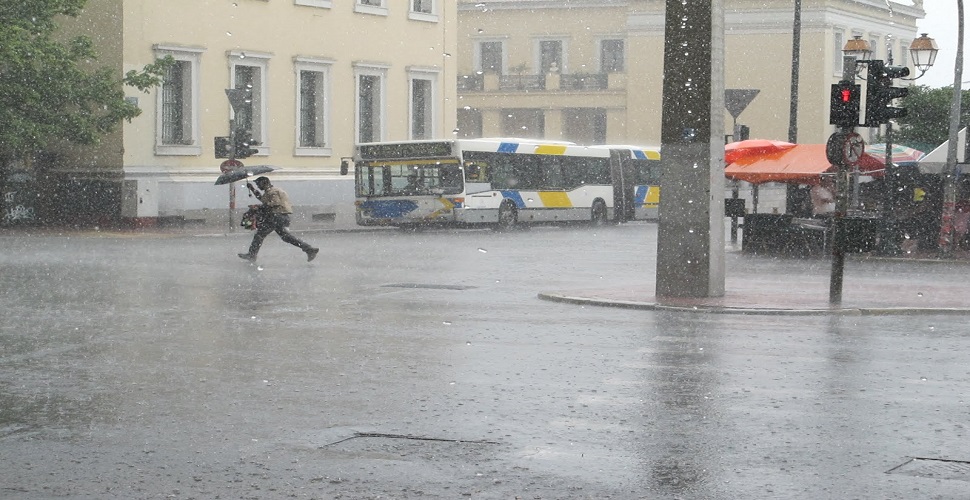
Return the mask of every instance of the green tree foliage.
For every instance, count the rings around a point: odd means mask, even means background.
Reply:
[[[123,84],[145,91],[160,84],[163,73],[173,62],[170,58],[157,60],[140,71],[129,71],[124,77],[107,68],[96,68],[91,64],[97,57],[90,38],[83,36],[64,41],[56,37],[59,16],[78,17],[87,0],[3,0],[0,4],[0,161],[16,158],[26,158],[56,141],[66,140],[79,144],[92,144],[125,120],[129,121],[141,113],[137,106],[125,100]]]
[[[911,86],[909,90],[909,94],[901,100],[901,106],[908,109],[908,116],[897,120],[899,128],[894,134],[894,142],[928,152],[934,149],[948,139],[950,106],[952,99],[953,87],[931,88],[924,86]],[[970,123],[970,91],[963,91],[960,122],[962,127]]]

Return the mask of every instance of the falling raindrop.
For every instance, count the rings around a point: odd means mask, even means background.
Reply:
[[[485,30],[481,28],[480,27],[477,31],[479,34],[484,33]]]
[[[443,325],[449,326],[452,325],[452,322],[448,321],[443,321]]]
[[[478,248],[478,251],[481,253],[487,253],[487,250],[483,248]]]
[[[232,35],[232,33],[227,31],[226,34],[226,35],[231,37]]]

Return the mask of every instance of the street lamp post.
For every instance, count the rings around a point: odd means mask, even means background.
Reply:
[[[954,80],[949,120],[949,127],[947,157],[944,181],[944,195],[939,243],[940,252],[942,256],[949,256],[953,248],[953,220],[956,202],[956,161],[959,123],[961,107],[964,31],[964,11],[963,0],[957,0],[958,16],[958,33]]]
[[[891,120],[886,120],[884,183],[883,216],[883,230],[881,238],[881,253],[892,255],[898,253],[898,243],[895,238],[896,226],[894,207],[895,181],[894,164],[892,160],[892,134],[893,128]],[[922,72],[918,76],[907,80],[915,80],[923,76],[934,63],[938,49],[934,40],[923,33],[921,37],[912,42],[909,49],[915,66]],[[867,60],[871,53],[871,49],[868,43],[859,36],[855,36],[852,40],[848,41],[843,49],[845,55],[855,57],[857,64],[857,75],[863,65],[868,66],[872,63],[880,68],[885,68],[883,61]],[[891,41],[887,41],[887,63],[891,66],[893,62],[893,54]],[[875,89],[866,88],[867,95]],[[962,0],[957,0],[961,2],[960,14],[962,17]],[[908,70],[900,74],[904,76],[908,74]]]

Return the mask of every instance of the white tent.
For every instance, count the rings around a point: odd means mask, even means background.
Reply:
[[[945,170],[947,158],[949,141],[947,140],[924,157],[918,163],[920,172],[931,174],[940,174]],[[958,132],[958,141],[956,158],[957,170],[960,171],[960,164],[967,163],[965,156],[967,136],[967,128],[964,128]]]

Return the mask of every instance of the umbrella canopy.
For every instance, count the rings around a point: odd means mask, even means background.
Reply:
[[[900,145],[893,145],[892,150],[892,162],[896,164],[915,163],[920,161],[927,154],[922,151],[904,146]],[[865,152],[879,160],[885,162],[886,152],[886,143],[866,145]]]
[[[275,168],[265,165],[257,165],[255,166],[246,166],[236,168],[219,176],[215,182],[215,185],[221,185],[245,179],[249,177],[270,172],[275,170]]]
[[[940,174],[945,172],[949,147],[949,139],[922,158],[918,162],[919,172],[926,174]],[[961,169],[959,164],[966,162],[965,154],[965,150],[967,134],[967,128],[963,128],[958,133],[956,154],[957,170]]]
[[[748,156],[727,166],[725,170],[726,177],[755,184],[770,182],[778,182],[808,184],[818,184],[822,174],[836,171],[826,157],[826,144],[798,144],[789,148],[756,156]],[[858,162],[860,171],[869,175],[881,175],[884,164],[873,157],[864,153]]]
[[[750,139],[729,143],[725,145],[725,163],[729,164],[747,157],[756,156],[760,156],[769,153],[777,152],[792,148],[795,144],[782,141],[759,139]]]

